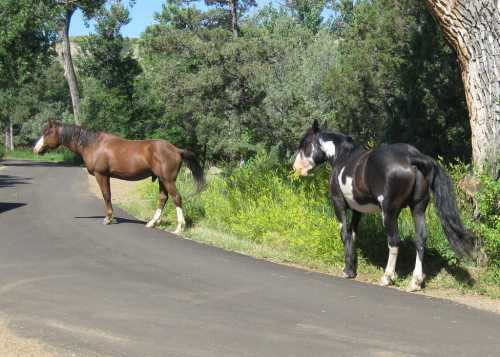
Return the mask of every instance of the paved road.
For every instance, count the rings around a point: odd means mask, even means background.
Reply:
[[[87,192],[86,173],[80,168],[21,162],[2,162],[7,167],[0,170],[0,315],[9,320],[9,326],[17,335],[36,338],[53,347],[62,355],[91,356],[443,356],[498,356],[500,352],[500,316],[453,303],[280,266],[181,239],[161,231],[149,229],[118,209],[119,224],[102,226],[102,203]]]

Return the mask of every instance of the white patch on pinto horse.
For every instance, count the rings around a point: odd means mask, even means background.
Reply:
[[[160,220],[161,215],[162,213],[162,211],[159,207],[155,212],[154,216],[153,217],[146,225],[147,228],[151,228],[155,226]]]
[[[377,212],[381,209],[376,205],[370,203],[362,205],[357,202],[354,198],[352,180],[353,182],[353,178],[346,175],[346,182],[347,183],[343,184],[342,176],[345,168],[344,166],[338,176],[338,180],[342,193],[350,208],[362,213],[368,213]]]
[[[33,150],[35,154],[38,154],[43,147],[44,143],[44,138],[42,135],[37,142]]]
[[[423,283],[424,277],[422,266],[422,261],[417,251],[416,258],[415,267],[413,273],[412,279],[407,289],[408,292],[417,291],[421,289],[421,284]]]
[[[325,153],[328,158],[334,157],[336,152],[336,148],[334,143],[332,142],[334,141],[324,141],[321,139],[319,139],[320,146],[321,150]]]
[[[397,247],[393,247],[389,246],[389,255],[387,264],[384,275],[381,279],[381,284],[382,286],[386,286],[391,285],[395,278],[395,271],[396,263],[398,255],[399,248]]]

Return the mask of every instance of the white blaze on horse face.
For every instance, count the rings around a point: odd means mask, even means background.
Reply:
[[[325,153],[328,158],[331,158],[335,156],[336,150],[335,143],[334,145],[333,141],[324,141],[321,139],[319,139],[320,146],[321,150]]]
[[[155,212],[154,216],[153,217],[146,225],[146,227],[151,228],[155,226],[160,220],[162,212],[162,211],[159,207]]]
[[[298,153],[294,162],[293,167],[294,171],[298,173],[302,176],[307,176],[308,172],[314,167],[314,161],[312,157],[314,150],[314,145],[312,150],[311,157],[306,157],[304,154],[302,150]]]
[[[37,154],[40,152],[44,145],[44,138],[45,137],[41,136],[34,147],[33,151],[36,155]]]
[[[354,199],[353,186],[353,178],[346,175],[346,182],[344,185],[342,178],[345,167],[343,167],[338,177],[338,182],[341,189],[343,195],[350,208],[362,213],[368,213],[377,212],[381,209],[377,205],[369,203],[364,205],[360,204]]]

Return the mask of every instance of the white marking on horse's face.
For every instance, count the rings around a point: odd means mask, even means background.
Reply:
[[[41,136],[34,147],[33,151],[35,154],[39,154],[42,149],[44,145],[44,138],[45,137]]]
[[[315,164],[313,158],[312,159],[314,152],[314,146],[313,144],[313,149],[310,157],[306,157],[301,149],[295,159],[293,166],[294,171],[298,173],[301,176],[307,176],[309,171],[315,166]]]
[[[321,150],[325,153],[328,158],[331,158],[335,156],[336,152],[336,148],[334,143],[332,142],[334,141],[324,141],[321,139],[319,139],[320,146]]]
[[[377,205],[369,203],[364,205],[360,204],[354,199],[353,188],[352,181],[353,183],[353,178],[346,175],[346,182],[347,183],[343,184],[342,177],[345,167],[343,167],[340,172],[337,178],[340,187],[343,195],[348,204],[350,208],[362,213],[368,213],[377,212],[381,209]]]

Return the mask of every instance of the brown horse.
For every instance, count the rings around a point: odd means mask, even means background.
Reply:
[[[33,150],[35,154],[43,154],[46,150],[51,150],[63,145],[82,157],[89,174],[94,175],[101,190],[105,204],[106,214],[103,224],[109,224],[113,222],[113,210],[111,202],[110,177],[133,181],[150,177],[154,180],[158,177],[160,198],[158,207],[152,219],[147,223],[145,227],[154,227],[160,220],[162,211],[170,194],[176,207],[177,219],[177,226],[174,234],[182,231],[185,225],[185,221],[182,209],[182,199],[176,188],[175,182],[183,161],[187,164],[192,173],[197,184],[197,192],[201,191],[204,185],[204,177],[202,169],[192,152],[180,149],[165,140],[127,140],[115,135],[101,132],[95,133],[76,125],[70,125],[50,120]]]

